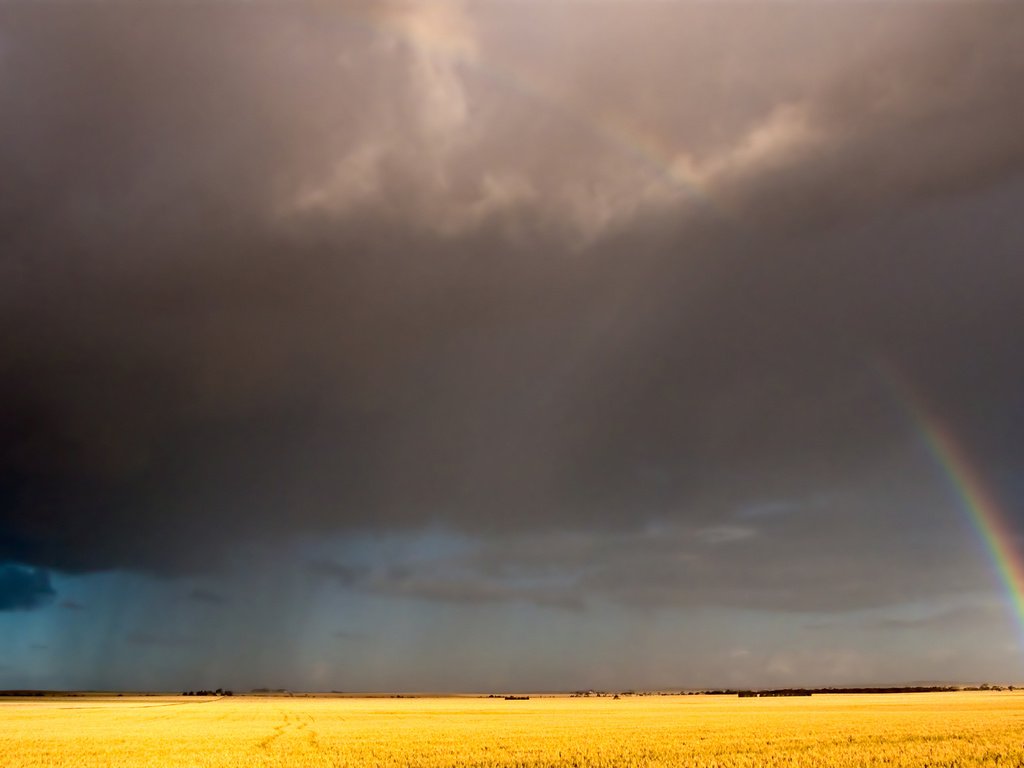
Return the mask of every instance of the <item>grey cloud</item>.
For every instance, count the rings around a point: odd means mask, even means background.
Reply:
[[[949,421],[1003,495],[1024,441],[1019,402],[1024,373],[1018,346],[1022,110],[1011,109],[1024,60],[1015,45],[1024,16],[1016,6],[809,9],[794,3],[768,13],[700,4],[586,9],[593,26],[576,25],[580,7],[559,4],[519,38],[508,6],[453,6],[441,16],[407,17],[413,6],[360,4],[360,20],[324,6],[3,7],[0,110],[7,137],[0,154],[13,195],[0,196],[4,259],[0,267],[0,558],[77,573],[116,568],[180,574],[215,571],[242,539],[441,527],[479,537],[549,535],[569,549],[541,545],[462,573],[380,577],[378,591],[439,599],[544,602],[552,592],[514,581],[505,569],[559,570],[563,557],[578,557],[580,584],[552,593],[568,606],[596,594],[623,601],[725,600],[731,604],[818,605],[831,593],[848,605],[880,599],[854,555],[832,570],[838,541],[887,552],[886,516],[861,510],[888,502],[910,531],[933,524],[907,480],[909,423],[873,361],[890,359]],[[779,529],[734,511],[859,485],[890,468],[887,489],[864,500],[770,516]],[[698,541],[669,539],[683,554],[630,544],[656,523],[702,531],[740,560],[709,565]],[[313,575],[364,589],[372,576],[346,565],[319,563]],[[897,561],[890,569],[900,595],[930,589]],[[621,54],[612,69],[605,51],[613,38]]]
[[[982,628],[987,631],[993,624],[1005,621],[1008,616],[1007,606],[990,600],[980,601],[976,599],[965,602],[961,599],[951,606],[932,610],[909,609],[902,605],[900,614],[873,615],[866,618],[855,614],[811,621],[803,625],[807,630],[826,632],[867,630],[873,632],[937,632],[969,628]]]
[[[218,606],[224,605],[229,602],[228,598],[219,592],[200,588],[195,588],[188,593],[188,599],[195,602]]]
[[[749,519],[770,518],[787,514],[799,510],[801,505],[795,502],[781,501],[769,501],[746,505],[737,511],[736,516],[741,519]]]
[[[757,535],[757,530],[751,526],[728,525],[720,525],[703,528],[696,532],[696,538],[703,542],[711,544],[726,544],[750,538]]]
[[[838,612],[898,608],[917,600],[958,600],[993,587],[986,564],[971,551],[948,548],[963,523],[954,505],[931,493],[887,499],[891,474],[884,474],[847,495],[840,488],[829,502],[809,503],[781,518],[765,518],[759,525],[703,527],[658,525],[639,531],[609,530],[507,534],[497,539],[485,535],[466,541],[458,553],[415,557],[367,568],[360,577],[344,581],[344,586],[372,595],[457,603],[524,603],[542,607],[581,610],[609,605],[642,610],[673,610],[708,607],[800,613]],[[931,519],[916,530],[893,530],[892,510],[929,508]],[[950,622],[971,617],[959,614],[946,617]],[[905,462],[894,462],[901,473]]]
[[[145,630],[137,630],[127,634],[124,639],[130,644],[138,646],[164,647],[171,648],[191,646],[197,644],[197,639],[193,637],[179,634],[154,632]]]
[[[587,596],[572,585],[537,583],[537,579],[527,584],[503,581],[472,573],[435,574],[413,570],[396,573],[390,570],[370,580],[363,586],[369,593],[391,597],[400,597],[439,602],[480,604],[520,602],[542,607],[565,609],[575,611],[584,609]]]
[[[348,630],[337,630],[331,636],[340,640],[347,640],[354,641],[368,639],[366,633]]]
[[[880,618],[868,626],[880,630],[942,630],[946,629],[988,625],[996,618],[1004,616],[1006,612],[1004,607],[990,604],[976,604],[956,607],[941,611],[917,616],[897,616]]]
[[[359,566],[351,566],[328,560],[317,560],[308,564],[307,568],[310,574],[316,577],[328,580],[344,587],[352,586],[363,580],[367,573],[367,569]]]

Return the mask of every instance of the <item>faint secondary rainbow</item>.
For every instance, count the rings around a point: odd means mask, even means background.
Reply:
[[[981,475],[950,428],[931,411],[891,366],[882,365],[883,374],[893,390],[897,392],[900,402],[922,438],[930,454],[943,471],[950,485],[956,493],[969,520],[980,541],[1005,593],[1018,627],[1020,646],[1024,649],[1024,553],[1015,544],[1015,533],[997,499],[987,488]]]
[[[342,15],[349,23],[399,39],[413,48],[455,62],[500,87],[516,94],[599,141],[670,188],[684,193],[692,200],[720,214],[721,210],[709,193],[708,184],[691,166],[687,158],[654,133],[628,121],[612,116],[596,115],[574,108],[563,100],[548,95],[546,89],[522,73],[499,69],[485,64],[468,48],[464,41],[444,30],[427,24],[420,25],[403,23],[402,15],[343,5],[330,5],[325,3],[321,10]]]

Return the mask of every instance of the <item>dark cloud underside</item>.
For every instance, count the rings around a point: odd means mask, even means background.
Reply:
[[[0,9],[0,160],[8,193],[0,196],[0,560],[72,572],[120,568],[177,573],[206,569],[241,540],[270,540],[283,534],[415,530],[431,525],[477,534],[636,533],[659,522],[698,530],[725,524],[750,504],[813,498],[875,478],[906,445],[909,425],[882,370],[898,369],[964,441],[999,494],[1017,494],[1024,429],[1024,360],[1019,351],[1024,143],[1022,9],[1016,5],[772,6],[771,13],[702,4],[587,8],[562,3],[525,21],[517,4],[409,6],[392,2],[341,13],[326,6],[18,6]],[[630,586],[592,566],[578,589],[652,594],[666,579],[697,579],[695,572],[654,564]],[[377,591],[457,599],[468,582],[415,573],[373,581]],[[878,489],[821,512],[868,547],[855,522]],[[475,580],[470,599],[536,599],[532,588]],[[756,579],[759,547],[745,541],[751,564],[734,589]],[[349,586],[368,577],[321,562]],[[804,582],[774,570],[786,596]],[[571,590],[543,598],[575,606],[581,592]],[[729,575],[705,575],[729,601]],[[217,604],[215,592],[193,592],[192,599]]]

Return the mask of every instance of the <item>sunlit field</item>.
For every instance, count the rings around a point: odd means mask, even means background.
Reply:
[[[794,765],[807,766],[991,766],[1024,765],[1024,694],[1017,692],[861,695],[818,695],[808,698],[748,699],[713,696],[665,696],[610,698],[532,698],[526,701],[480,698],[247,698],[202,699],[173,697],[20,699],[0,702],[0,763],[7,768],[40,768],[44,766],[506,766],[619,766],[623,765],[750,766]]]

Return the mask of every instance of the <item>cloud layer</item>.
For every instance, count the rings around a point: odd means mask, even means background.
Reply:
[[[436,525],[481,542],[475,560],[333,576],[383,595],[581,605],[596,594],[630,603],[714,603],[793,608],[878,602],[890,587],[860,581],[877,564],[907,598],[956,586],[936,558],[960,533],[934,511],[950,502],[915,452],[911,425],[884,372],[896,368],[962,439],[1001,499],[1020,499],[1024,357],[1019,355],[1024,125],[1016,94],[1024,72],[1024,12],[1014,4],[722,7],[712,4],[393,4],[6,6],[0,11],[0,159],[10,193],[0,197],[0,559],[74,574],[117,568],[179,575],[212,570],[241,544],[301,535],[410,532]],[[775,503],[799,513],[744,517],[742,511]],[[727,547],[742,553],[733,567],[707,554]],[[890,534],[896,520],[920,542]],[[217,592],[194,592],[194,601],[217,603]],[[4,570],[12,580],[41,571]],[[518,572],[549,574],[533,584]]]

